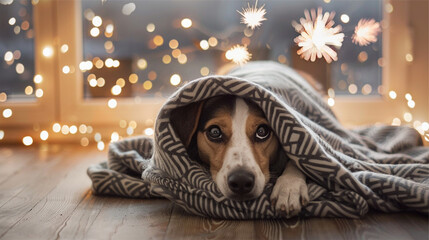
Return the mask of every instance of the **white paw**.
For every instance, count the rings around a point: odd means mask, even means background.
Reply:
[[[303,206],[306,206],[309,201],[308,192],[307,186],[304,179],[291,176],[280,176],[277,180],[272,192],[270,199],[277,212],[280,212],[286,215],[287,219],[298,214]]]

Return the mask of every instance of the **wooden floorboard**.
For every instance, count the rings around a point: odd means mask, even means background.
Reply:
[[[0,147],[0,239],[389,239],[428,239],[429,233],[428,216],[412,213],[399,213],[389,214],[372,212],[360,219],[318,218],[275,220],[237,221],[212,219],[191,215],[169,201],[164,199],[133,199],[99,196],[93,195],[90,187],[91,183],[86,174],[86,169],[89,165],[103,161],[107,156],[107,152],[99,152],[95,149],[69,145],[48,146],[27,148],[17,147]]]

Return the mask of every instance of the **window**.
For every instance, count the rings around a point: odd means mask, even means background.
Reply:
[[[420,123],[427,121],[428,101],[426,92],[417,86],[407,86],[409,68],[419,65],[411,59],[419,54],[412,49],[413,36],[408,22],[402,19],[413,21],[411,3],[381,0],[338,1],[322,0],[286,1],[258,1],[257,6],[266,9],[266,20],[258,27],[253,30],[240,22],[240,13],[246,7],[255,5],[255,1],[240,0],[192,1],[185,0],[145,1],[115,1],[111,0],[81,1],[0,0],[0,47],[2,74],[0,78],[0,112],[10,108],[13,114],[10,118],[0,117],[0,130],[12,135],[11,141],[20,140],[25,135],[35,135],[44,130],[50,132],[52,138],[59,139],[76,137],[88,141],[97,133],[105,140],[113,135],[124,136],[150,133],[158,111],[168,96],[187,81],[218,72],[224,65],[232,63],[228,51],[235,46],[246,47],[251,56],[251,60],[273,60],[308,72],[322,83],[337,115],[344,124],[352,126],[377,122],[391,123],[396,117],[404,122],[404,113],[412,113]],[[304,11],[321,7],[324,13],[336,12],[333,26],[341,25],[344,36],[341,47],[336,49],[338,60],[331,63],[322,58],[313,62],[302,59],[297,53],[299,48],[294,39],[300,35],[292,22],[305,17]],[[376,39],[368,44],[360,44],[352,39],[357,24],[378,23]],[[414,92],[417,107],[413,108],[401,99],[407,92]],[[69,131],[71,127],[86,129],[90,126],[93,131]],[[397,101],[389,97],[389,91],[396,91]],[[40,98],[36,96],[38,90],[44,92]],[[59,123],[60,130],[53,128],[54,123]],[[419,80],[425,87],[429,83]],[[427,19],[422,26],[427,26]]]

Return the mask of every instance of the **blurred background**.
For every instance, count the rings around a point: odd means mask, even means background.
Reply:
[[[429,143],[428,2],[424,0],[397,1],[377,0],[289,0],[253,1],[231,0],[169,0],[147,1],[87,0],[83,1],[25,0],[0,0],[0,82],[0,143],[16,143],[31,145],[36,142],[78,142],[83,146],[94,144],[102,151],[108,142],[134,135],[153,136],[153,127],[157,112],[166,98],[179,87],[191,80],[216,73],[227,64],[241,65],[253,60],[272,60],[307,72],[323,86],[326,101],[332,107],[342,123],[349,127],[372,124],[410,125]],[[312,50],[301,48],[308,43],[317,45],[314,59],[309,57]],[[314,28],[314,32],[308,32],[307,26]],[[317,21],[323,28],[317,30]]]

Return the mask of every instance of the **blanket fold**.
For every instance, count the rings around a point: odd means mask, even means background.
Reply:
[[[271,206],[270,195],[276,179],[271,179],[260,198],[248,201],[236,201],[225,198],[217,188],[207,168],[189,157],[184,146],[171,124],[170,115],[172,110],[212,97],[222,95],[235,95],[252,101],[263,110],[271,127],[279,139],[281,147],[287,157],[278,161],[292,160],[306,176],[309,189],[310,203],[301,211],[300,216],[339,217],[356,218],[365,215],[370,208],[386,212],[393,212],[407,210],[428,214],[429,210],[429,148],[423,147],[420,135],[413,129],[405,127],[381,126],[374,126],[352,130],[345,129],[338,121],[332,111],[316,91],[299,75],[291,69],[277,63],[269,62],[253,62],[234,70],[227,76],[210,76],[192,81],[179,89],[169,98],[160,111],[156,121],[154,139],[139,137],[127,139],[110,144],[107,163],[91,166],[88,170],[96,194],[141,198],[164,197],[176,203],[187,211],[199,215],[227,219],[263,219],[284,217]]]

